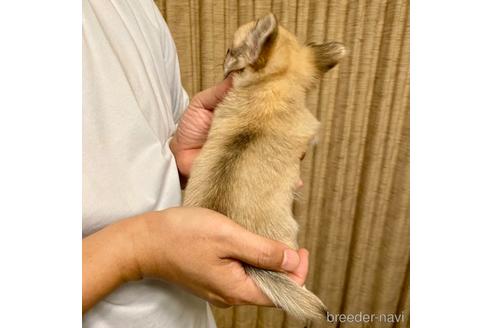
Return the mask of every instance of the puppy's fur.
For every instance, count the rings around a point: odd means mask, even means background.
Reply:
[[[247,229],[260,235],[283,242],[294,249],[298,248],[297,239],[298,225],[293,217],[292,208],[295,185],[299,180],[300,160],[317,131],[319,123],[305,106],[306,93],[323,73],[335,66],[345,53],[344,45],[337,43],[300,45],[291,33],[279,26],[274,15],[270,14],[256,21],[241,26],[235,33],[232,48],[228,51],[224,63],[224,75],[233,74],[233,87],[215,110],[214,118],[207,141],[194,163],[184,198],[184,206],[205,207],[223,213]],[[245,270],[276,306],[301,319],[326,318],[326,308],[316,296],[306,289],[299,286],[282,273],[264,270],[245,265]]]

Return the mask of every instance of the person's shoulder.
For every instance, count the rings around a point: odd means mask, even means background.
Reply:
[[[132,6],[135,6],[134,10],[138,10],[147,16],[148,21],[157,28],[161,29],[163,28],[168,31],[168,27],[162,14],[156,3],[152,0],[132,0]]]

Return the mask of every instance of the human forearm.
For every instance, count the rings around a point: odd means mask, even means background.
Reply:
[[[106,295],[125,282],[136,280],[146,277],[158,278],[183,287],[195,294],[217,305],[246,304],[271,305],[270,301],[246,274],[240,261],[265,269],[287,272],[292,279],[302,286],[307,273],[307,252],[303,250],[296,251],[290,249],[284,244],[253,234],[219,213],[204,208],[187,208],[181,207],[146,213],[136,217],[124,220],[105,228],[83,240],[83,313],[89,309]]]
[[[133,240],[139,228],[141,217],[126,219],[112,225],[108,226],[97,232],[83,239],[82,249],[83,263],[82,285],[83,299],[83,314],[101,299],[126,281],[136,280],[141,277],[138,266],[135,260],[135,248]]]

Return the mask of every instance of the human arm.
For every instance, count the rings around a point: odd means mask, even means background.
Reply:
[[[83,313],[89,309],[101,299],[124,282],[137,280],[147,277],[159,278],[181,286],[216,305],[221,306],[244,304],[271,305],[269,299],[264,296],[244,270],[241,261],[261,268],[287,272],[293,280],[302,285],[306,279],[308,263],[308,252],[303,249],[295,252],[282,243],[264,238],[249,232],[226,217],[216,212],[200,208],[172,208],[163,211],[151,212],[120,221],[97,232],[83,240]]]
[[[145,215],[124,220],[108,226],[91,235],[84,238],[82,242],[82,305],[84,313],[95,305],[98,301],[125,282],[139,279],[141,275],[138,267],[133,259],[135,255],[133,239],[138,230],[138,226],[137,222],[142,220]]]

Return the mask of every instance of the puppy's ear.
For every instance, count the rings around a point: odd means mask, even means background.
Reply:
[[[278,35],[278,23],[274,14],[271,13],[257,20],[254,26],[250,31],[248,31],[241,44],[235,48],[229,49],[224,60],[224,76],[225,76],[234,71],[240,71],[249,66],[253,67],[256,70],[263,68],[266,64]]]
[[[309,43],[307,46],[313,51],[314,64],[317,70],[321,73],[325,72],[336,66],[341,59],[346,56],[347,51],[345,47],[342,43],[336,42],[330,42],[321,44]]]
[[[258,69],[264,67],[268,59],[269,53],[278,35],[278,23],[275,14],[271,13],[257,20],[255,27],[249,32],[245,40],[244,49],[248,64]]]

